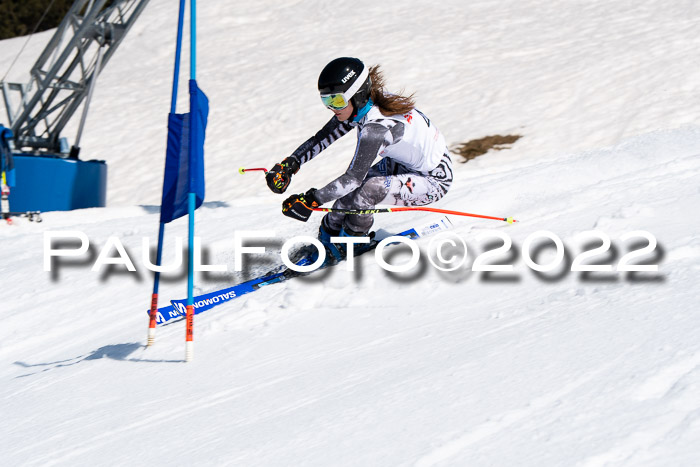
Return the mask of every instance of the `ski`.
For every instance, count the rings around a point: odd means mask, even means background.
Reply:
[[[284,266],[279,267],[261,276],[223,289],[210,292],[194,297],[193,302],[195,315],[239,297],[255,291],[265,286],[284,281],[307,274],[298,272]],[[414,239],[426,237],[449,229],[453,225],[446,215],[432,222],[394,234],[382,230],[378,231],[369,247],[362,254],[373,251],[381,240],[393,236],[399,236]],[[186,298],[177,300],[172,300],[170,305],[159,308],[157,312],[157,324],[161,325],[186,317]],[[294,263],[299,266],[305,266],[312,263],[308,256],[303,256]],[[334,263],[324,267],[332,267],[342,263]]]

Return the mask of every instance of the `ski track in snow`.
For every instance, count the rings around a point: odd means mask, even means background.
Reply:
[[[416,463],[416,467],[429,467],[451,459],[474,444],[487,437],[495,436],[512,425],[520,422],[544,410],[552,410],[553,405],[581,386],[595,380],[596,376],[603,373],[612,366],[614,362],[609,365],[597,369],[589,374],[585,374],[560,389],[536,398],[528,403],[526,407],[495,415],[489,420],[473,428],[468,432],[441,446],[419,459]]]

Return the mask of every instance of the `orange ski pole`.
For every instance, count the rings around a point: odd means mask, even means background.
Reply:
[[[378,208],[362,210],[349,210],[330,208],[314,208],[313,211],[326,212],[336,212],[344,214],[353,215],[372,214],[393,212],[414,211],[424,211],[455,215],[504,221],[512,224],[518,221],[510,217],[503,217],[489,216],[449,210],[427,207],[416,206],[414,207]]]

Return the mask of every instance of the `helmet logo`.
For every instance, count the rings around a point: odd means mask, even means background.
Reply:
[[[356,74],[354,70],[351,70],[342,80],[343,85],[345,83],[351,78],[356,75]]]

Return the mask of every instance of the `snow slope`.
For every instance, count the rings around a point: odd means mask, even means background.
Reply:
[[[107,159],[110,166],[109,208],[44,214],[44,222],[0,226],[4,256],[0,266],[4,295],[0,341],[1,455],[4,465],[578,465],[691,466],[700,458],[700,318],[697,309],[700,268],[700,236],[694,216],[700,200],[700,126],[696,126],[698,22],[696,2],[461,2],[362,2],[334,6],[332,22],[326,2],[200,3],[200,84],[213,101],[206,150],[208,202],[197,212],[197,228],[211,263],[228,265],[229,272],[200,274],[195,281],[200,293],[241,280],[277,261],[282,240],[316,231],[317,222],[302,224],[279,215],[280,200],[254,175],[239,176],[238,165],[269,165],[286,155],[330,117],[318,102],[314,84],[319,69],[333,56],[349,53],[384,65],[391,86],[418,92],[418,104],[454,143],[491,134],[523,133],[515,146],[456,167],[456,183],[439,207],[518,218],[517,225],[455,217],[453,233],[467,242],[470,255],[465,266],[451,273],[436,271],[425,258],[409,273],[388,274],[369,256],[362,257],[356,273],[339,268],[264,289],[202,314],[195,319],[195,361],[184,365],[184,323],[159,327],[155,347],[144,349],[151,278],[142,261],[142,236],[155,244],[175,18],[171,2],[153,0],[101,77],[81,153]],[[575,256],[600,244],[576,236],[592,229],[608,235],[614,247],[597,262],[616,266],[626,253],[645,244],[640,238],[623,240],[625,233],[642,230],[654,235],[659,245],[641,261],[660,265],[657,273],[581,273],[568,270]],[[538,274],[526,265],[521,250],[528,237],[545,229],[563,240],[567,257],[555,271]],[[336,144],[294,178],[293,191],[315,187],[344,170],[354,143],[354,136]],[[93,245],[88,255],[58,262],[51,273],[43,271],[45,231],[84,231]],[[235,230],[274,229],[266,257],[252,259],[242,273],[231,271]],[[511,237],[514,247],[496,260],[514,265],[513,273],[470,272],[475,255],[496,246],[491,229]],[[90,270],[111,235],[120,239],[137,268],[136,274],[119,267]],[[395,231],[433,216],[398,213],[377,217],[377,226]],[[179,298],[186,292],[183,275],[170,273],[161,287],[162,298]],[[167,227],[166,264],[187,225],[180,219]],[[23,40],[0,42],[0,72],[7,68]],[[530,248],[542,265],[552,258],[553,247]],[[32,39],[25,55],[37,56],[46,33]],[[23,56],[12,72],[28,68],[34,58]]]

